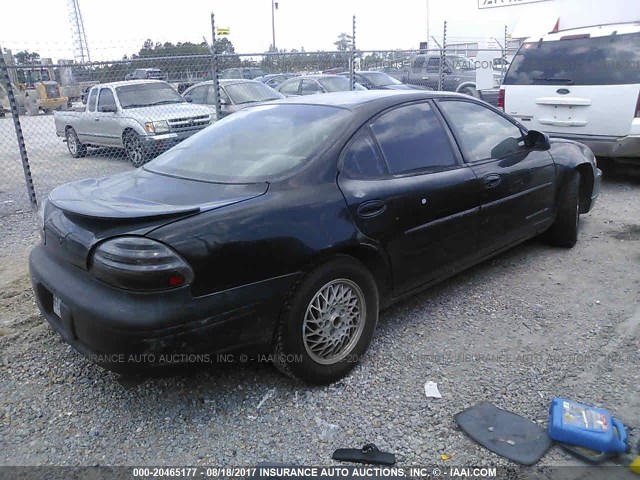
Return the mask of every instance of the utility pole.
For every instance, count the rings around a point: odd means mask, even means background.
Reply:
[[[275,11],[278,7],[278,3],[273,0],[272,1],[272,39],[273,51],[277,51],[276,47],[275,28]]]
[[[429,8],[429,0],[426,0],[426,18],[427,38],[427,42],[431,41],[430,40],[430,27]],[[429,44],[427,43],[427,49],[429,49]]]

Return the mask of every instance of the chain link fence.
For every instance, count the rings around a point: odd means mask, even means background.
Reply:
[[[372,51],[359,50],[355,44],[355,17],[352,35],[346,35],[340,50],[325,52],[298,51],[238,54],[226,38],[216,40],[212,17],[213,49],[206,40],[201,44],[160,44],[147,41],[137,54],[110,61],[96,61],[85,64],[62,60],[18,61],[6,50],[0,69],[0,165],[3,173],[0,183],[0,216],[32,208],[57,185],[85,178],[98,178],[135,168],[212,123],[215,119],[232,113],[255,101],[263,101],[280,95],[264,85],[279,91],[286,96],[314,93],[336,89],[389,88],[402,83],[418,88],[460,91],[492,102],[504,73],[508,51],[503,48],[481,48],[469,42],[447,45],[446,32],[442,42],[432,42],[436,49]],[[263,87],[238,82],[257,78]],[[319,75],[337,75],[342,78],[323,81]],[[480,76],[484,76],[485,89],[479,87]],[[167,83],[149,83],[150,79],[162,80]]]

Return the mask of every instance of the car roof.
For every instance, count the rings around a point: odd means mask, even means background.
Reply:
[[[470,97],[466,95],[450,92],[442,92],[422,90],[364,90],[360,91],[335,92],[304,96],[290,97],[276,101],[277,103],[305,105],[330,106],[342,108],[350,110],[358,110],[368,108],[376,110],[392,106],[396,104],[413,101],[442,97],[455,97],[469,99]]]
[[[608,24],[579,27],[553,32],[537,37],[532,37],[526,40],[529,42],[539,41],[541,37],[545,41],[560,40],[562,37],[570,35],[584,35],[588,34],[592,37],[602,37],[611,35],[615,32],[618,35],[640,32],[640,22],[635,22]]]
[[[336,74],[310,74],[306,75],[299,75],[290,79],[286,81],[297,79],[319,79],[328,78],[343,77],[342,75]]]
[[[242,84],[251,83],[255,84],[264,85],[263,83],[256,80],[246,79],[219,79],[218,81],[221,86],[225,86],[237,84]],[[205,81],[199,82],[189,87],[191,89],[197,86],[206,85],[213,85],[214,81],[212,80],[207,80]]]
[[[168,83],[162,80],[146,79],[137,79],[133,80],[102,83],[94,86],[99,87],[97,86],[103,87],[107,86],[115,88],[122,86],[129,85],[143,84],[154,83],[160,83],[169,85]]]

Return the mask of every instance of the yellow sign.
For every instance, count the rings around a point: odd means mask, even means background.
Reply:
[[[230,35],[230,28],[222,28],[218,27],[216,30],[216,34],[220,36]]]

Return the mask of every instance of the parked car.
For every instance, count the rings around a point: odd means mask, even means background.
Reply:
[[[56,135],[64,138],[70,153],[74,158],[86,156],[88,147],[111,147],[124,148],[128,159],[134,166],[139,167],[151,158],[211,124],[214,117],[208,107],[188,104],[168,83],[158,80],[132,80],[134,81],[108,83],[97,85],[91,88],[84,112],[54,112]]]
[[[248,67],[250,68],[232,68],[223,70],[220,74],[219,78],[224,79],[254,79],[265,75],[265,73],[262,69],[258,68]]]
[[[373,89],[392,90],[431,90],[429,87],[417,85],[411,85],[405,84],[385,73],[376,71],[360,71],[354,73],[354,80],[359,84],[369,90]],[[349,79],[350,72],[342,72],[339,74]]]
[[[362,358],[374,333],[380,309],[541,233],[551,244],[570,247],[577,243],[580,214],[591,210],[598,195],[601,175],[590,149],[570,140],[549,139],[483,102],[460,94],[423,91],[367,91],[336,93],[281,100],[249,108],[221,120],[137,170],[97,180],[84,180],[55,188],[41,208],[42,242],[31,251],[29,263],[35,298],[44,317],[64,340],[95,362],[117,372],[139,372],[169,364],[195,362],[205,354],[235,350],[275,352],[271,358],[283,372],[310,383],[325,384],[341,378]]]
[[[224,80],[219,80],[221,110],[222,116],[226,116],[256,103],[285,98],[283,95],[272,88],[260,82],[252,80]],[[208,81],[199,83],[189,88],[183,93],[183,97],[188,101],[197,104],[215,106],[214,87],[213,81]]]
[[[165,74],[160,69],[154,68],[140,68],[133,71],[125,76],[125,81],[145,79],[149,79],[166,80],[167,78]]]
[[[460,55],[447,55],[445,59],[444,72],[444,79],[442,90],[466,94],[484,100],[483,91],[477,89],[476,80],[476,68],[473,60]],[[435,90],[439,88],[441,55],[433,54],[422,54],[415,56],[405,74],[401,79],[403,83],[426,86]],[[495,97],[496,101],[501,80],[501,72],[493,72],[495,93],[489,91],[488,95]]]
[[[636,163],[640,157],[640,24],[636,23],[616,24],[580,28],[552,33],[524,42],[512,62],[501,90],[500,106],[528,126],[547,132],[551,136],[577,140],[589,146],[596,155]]]
[[[318,75],[309,75],[297,77],[288,80],[279,85],[276,90],[287,97],[294,96],[300,96],[323,93],[346,91],[350,90],[350,80],[340,75],[325,74]],[[356,82],[354,90],[367,90]]]
[[[284,74],[270,74],[255,78],[255,80],[265,84],[270,87],[275,88],[283,82],[298,75],[297,74],[291,73],[286,73]]]

